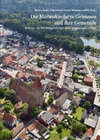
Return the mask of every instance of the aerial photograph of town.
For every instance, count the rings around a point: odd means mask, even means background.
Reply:
[[[0,0],[0,140],[100,140],[100,0]]]

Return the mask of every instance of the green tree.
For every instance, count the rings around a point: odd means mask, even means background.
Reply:
[[[69,136],[71,137],[68,137],[68,140],[76,140],[73,136]]]
[[[5,93],[7,89],[7,87],[0,87],[0,97],[4,97]]]
[[[85,51],[90,52],[91,50],[91,46],[87,45],[89,46],[85,46]]]
[[[3,129],[0,133],[0,138],[3,140],[9,140],[13,138],[13,134],[11,130],[5,129]]]
[[[30,19],[30,20],[26,18],[21,17],[21,15],[17,14],[16,13],[16,17],[14,14],[10,15],[4,19],[4,25],[9,28],[17,31],[25,35],[26,34],[27,34],[39,40],[54,44],[54,45],[58,46],[59,44],[59,47],[62,47],[67,50],[74,51],[77,53],[81,54],[84,53],[84,45],[82,41],[79,37],[79,35],[75,34],[76,33],[70,31],[69,33],[68,29],[66,33],[66,30],[61,31],[59,30],[60,31],[56,30],[58,31],[50,30],[34,30],[34,31],[26,29],[24,28],[30,26],[30,27],[34,27],[38,26],[38,27],[42,25],[43,27],[45,25],[49,26],[53,25],[53,23],[49,21],[43,22],[45,21],[36,20]],[[38,65],[41,66],[41,64]],[[25,23],[24,25],[22,24]]]
[[[33,106],[31,113],[31,117],[34,117],[38,115],[41,111],[41,107],[39,106]]]
[[[72,118],[68,116],[65,117],[70,125],[72,124]]]
[[[29,107],[30,106],[26,103],[23,103],[22,108],[23,111],[28,111]]]
[[[9,81],[9,86],[10,88],[14,80],[14,78],[11,78],[10,83]]]
[[[75,69],[73,69],[72,73],[72,77],[75,73]]]
[[[51,125],[50,124],[49,130],[52,131],[52,129],[53,129]]]
[[[44,108],[48,107],[48,103],[44,103]]]
[[[98,40],[99,39],[100,41],[100,30],[99,28],[96,32],[96,36]]]
[[[68,129],[69,125],[64,121],[61,121],[62,126],[67,129]]]
[[[51,95],[50,94],[48,101],[46,102],[50,105],[54,100],[54,97]]]
[[[87,125],[82,124],[82,130],[84,134],[87,130],[88,130],[86,126]]]
[[[60,124],[58,124],[57,128],[57,132],[60,133],[62,132],[63,126]]]
[[[41,68],[43,67],[43,62],[39,59],[37,59],[37,66]]]
[[[13,99],[16,94],[17,93],[13,90],[12,89],[10,90],[6,87],[2,87],[4,88],[0,88],[0,97],[6,97],[8,99]]]
[[[8,112],[13,108],[13,104],[10,102],[6,103],[6,105],[4,106],[4,110],[7,112]]]
[[[0,123],[3,119],[3,116],[1,114],[0,117]]]
[[[78,80],[78,76],[79,75],[75,74],[73,76],[73,81],[77,82]]]
[[[93,66],[94,65],[94,61],[92,60],[90,60],[89,63],[89,65]]]
[[[95,48],[93,47],[91,47],[91,53],[93,56],[95,52]]]
[[[77,107],[74,105],[70,106],[72,107],[74,114],[76,111]]]
[[[15,97],[16,93],[15,91],[11,89],[12,90],[7,89],[4,94],[4,96],[8,99],[14,100],[12,99]]]
[[[78,135],[82,133],[82,124],[80,122],[76,122],[72,124],[72,134],[74,134]]]
[[[83,106],[83,108],[87,109],[88,111],[91,107],[91,103],[88,101],[86,101]]]
[[[0,121],[0,131],[4,129],[4,126],[3,121]]]

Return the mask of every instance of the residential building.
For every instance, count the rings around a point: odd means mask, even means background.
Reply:
[[[50,125],[52,123],[53,119],[53,114],[52,114],[48,111],[44,113],[38,120],[39,122],[46,126]]]
[[[9,126],[14,127],[17,123],[17,118],[13,116],[8,113],[4,113],[3,118],[5,124]]]
[[[93,78],[89,77],[84,77],[84,78],[83,82],[87,85],[93,87]]]

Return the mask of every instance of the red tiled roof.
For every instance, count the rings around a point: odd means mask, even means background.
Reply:
[[[21,71],[24,69],[20,66],[18,66],[18,70],[22,70]]]
[[[9,64],[12,60],[11,56],[7,56],[6,59],[6,63]]]
[[[11,60],[10,65],[17,66],[19,65],[13,61],[12,62]]]
[[[16,110],[21,108],[22,106],[22,101],[18,102],[16,105],[15,103],[15,108]]]
[[[24,77],[23,76],[23,72],[21,72],[23,71],[19,72],[16,76],[20,78]]]
[[[12,124],[15,119],[16,121],[16,118],[8,113],[4,113],[3,119],[8,122]]]
[[[41,132],[44,130],[46,130],[45,126],[40,123],[36,120],[34,119],[33,123],[36,128],[37,129]]]
[[[93,128],[89,128],[86,133],[88,133],[91,137],[93,135],[94,129]]]
[[[14,136],[25,126],[23,125],[25,124],[21,123],[19,124],[18,125],[18,126],[13,128],[13,132]]]
[[[34,124],[33,123],[26,128],[30,131],[31,131],[35,129],[36,128]]]
[[[39,71],[36,71],[36,75],[41,76],[43,75],[43,72]]]
[[[25,140],[29,140],[29,138],[26,134],[26,129],[23,131],[22,132],[19,136],[22,140],[25,139]]]
[[[72,102],[76,100],[77,96],[75,96],[74,98],[73,96]]]
[[[57,86],[53,83],[48,83],[48,87],[55,90],[56,91],[57,90]]]
[[[84,82],[91,82],[92,83],[93,82],[93,78],[89,77],[85,77],[84,80]]]
[[[30,75],[29,73],[25,73],[24,76],[28,79]]]
[[[63,120],[64,116],[65,115],[59,115],[59,117],[53,121],[55,121],[55,122],[59,123]]]
[[[50,111],[50,113],[54,114],[59,112],[60,109],[58,109],[60,108],[54,105],[52,105],[52,106],[49,111]]]

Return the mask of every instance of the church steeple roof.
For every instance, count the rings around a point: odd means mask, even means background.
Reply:
[[[38,90],[42,89],[42,87],[39,77],[36,77],[36,78],[32,86],[33,89]]]

